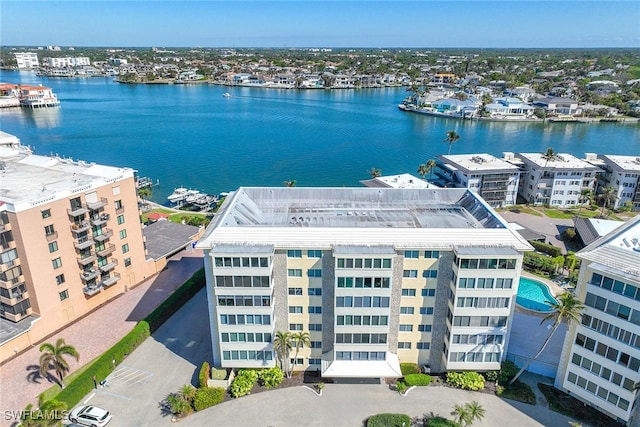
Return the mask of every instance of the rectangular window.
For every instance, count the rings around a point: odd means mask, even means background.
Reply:
[[[398,342],[398,349],[411,349],[411,343],[409,342]]]
[[[322,342],[320,341],[311,341],[311,343],[310,348],[314,349],[318,349],[322,348]]]
[[[302,306],[289,306],[289,313],[292,314],[301,314],[303,311]]]
[[[127,237],[127,230],[125,229],[121,230],[119,232],[120,239],[123,239]]]
[[[64,290],[64,291],[59,292],[60,301],[64,301],[65,300],[69,297],[68,290]]]
[[[302,277],[302,269],[288,269],[288,277]]]
[[[309,314],[322,314],[322,307],[320,306],[309,306],[308,309]]]
[[[417,259],[419,256],[419,251],[415,250],[408,250],[404,251],[404,257],[407,258]]]
[[[53,224],[51,224],[44,227],[45,231],[45,234],[48,236],[55,234],[55,229]]]
[[[58,250],[58,246],[57,241],[53,241],[48,244],[49,252],[52,253],[57,251]]]
[[[309,331],[322,331],[322,324],[318,323],[310,323],[309,326]]]
[[[119,210],[123,208],[123,205],[122,200],[115,200],[114,202],[114,206],[116,210]]]
[[[302,331],[303,329],[303,325],[300,323],[291,323],[293,324],[289,324],[289,330],[292,331]]]
[[[418,342],[416,346],[417,349],[422,350],[429,350],[430,348],[430,343],[428,342]]]
[[[125,267],[127,267],[131,266],[131,258],[126,258],[125,257],[124,262]]]
[[[308,277],[315,277],[317,278],[322,277],[322,270],[320,269],[309,269],[308,272]]]
[[[129,252],[129,246],[127,242],[126,244],[122,245],[122,250],[123,254]]]
[[[414,307],[400,307],[400,314],[406,314],[410,315],[414,314]]]
[[[51,217],[51,211],[50,209],[46,209],[46,210],[41,211],[41,215],[43,219],[45,219]]]
[[[402,296],[415,296],[416,294],[416,290],[414,289],[402,289]]]
[[[420,314],[425,315],[432,315],[433,313],[433,307],[420,307]]]
[[[402,332],[412,332],[413,330],[413,325],[409,324],[400,324],[399,327],[399,331]]]
[[[117,218],[117,224],[122,225],[120,224],[124,224],[125,220],[125,219],[124,215],[118,215]]]
[[[423,277],[426,278],[437,278],[437,275],[438,271],[436,270],[424,270],[423,273]]]
[[[435,289],[422,289],[422,291],[421,293],[423,297],[431,297],[435,296]]]
[[[57,258],[52,260],[52,263],[53,269],[57,269],[61,267],[62,267],[62,262],[60,257]]]
[[[297,296],[301,296],[302,294],[302,288],[288,288],[288,294],[290,295]]]
[[[300,250],[288,250],[287,253],[287,257],[290,258],[301,258],[302,256],[302,251]]]
[[[431,332],[432,328],[432,325],[428,325],[426,324],[424,325],[419,325],[418,327],[418,331],[423,332]]]
[[[403,270],[403,277],[408,278],[416,278],[417,276],[417,270]]]
[[[311,296],[321,296],[322,294],[322,289],[320,288],[308,288],[308,295]]]
[[[322,251],[320,250],[308,250],[307,253],[307,257],[310,258],[321,258],[322,256]]]
[[[424,256],[426,258],[432,259],[436,259],[439,258],[439,251],[425,251]]]
[[[59,285],[65,282],[65,279],[64,274],[59,274],[61,275],[56,276],[56,284]]]

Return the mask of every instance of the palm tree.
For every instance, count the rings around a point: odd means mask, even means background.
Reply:
[[[454,409],[451,413],[452,416],[454,416],[454,420],[459,426],[463,427],[467,425],[470,421],[470,415],[468,409],[465,405],[459,405],[454,405]]]
[[[280,362],[280,365],[283,371],[287,372],[287,376],[289,377],[288,363],[289,355],[293,345],[292,338],[292,334],[289,332],[277,331],[275,337],[273,341],[273,347],[276,354],[277,358]]]
[[[616,200],[617,196],[615,188],[611,187],[607,187],[602,190],[602,192],[599,196],[599,197],[603,202],[602,210],[600,215],[604,215],[603,214],[605,207],[608,208],[611,202]]]
[[[297,358],[300,348],[302,348],[306,345],[310,347],[311,343],[309,332],[301,332],[293,333],[292,337],[293,345],[295,348],[294,363],[294,367],[297,362]]]
[[[429,159],[426,163],[426,165],[428,172],[430,175],[430,179],[432,179],[433,170],[434,170],[437,164],[435,160],[431,159]]]
[[[429,172],[426,164],[420,164],[417,170],[417,172],[424,180],[424,176]]]
[[[531,198],[534,205],[537,199],[537,192],[539,183],[546,171],[547,166],[550,161],[554,161],[557,157],[557,153],[553,150],[550,146],[546,151],[541,157],[546,161],[539,176],[533,188],[533,192]]]
[[[547,302],[553,311],[543,318],[540,324],[548,320],[553,320],[553,324],[550,330],[549,334],[536,354],[528,360],[525,364],[509,383],[511,386],[519,377],[528,367],[544,350],[550,341],[553,335],[563,321],[566,320],[568,325],[573,321],[579,322],[584,305],[571,293],[566,292],[559,295],[556,302]]]
[[[480,421],[484,418],[486,411],[477,401],[473,401],[469,403],[466,403],[465,406],[468,412],[468,422],[467,426],[471,425],[475,420]]]
[[[287,187],[295,187],[297,183],[297,181],[295,180],[287,180],[289,181],[284,181],[283,184]]]
[[[589,202],[591,201],[592,193],[591,189],[588,188],[582,189],[578,200],[580,205],[579,210],[576,218],[580,218],[581,211],[583,207],[585,202]]]
[[[455,131],[456,130],[450,130],[446,132],[446,137],[443,141],[443,142],[447,142],[449,145],[448,151],[447,155],[450,155],[451,148],[453,143],[457,142],[460,138],[460,134],[459,136]]]
[[[371,168],[368,172],[370,173],[372,179],[373,178],[381,177],[382,173],[381,169],[375,168]]]
[[[63,380],[64,376],[70,369],[68,362],[64,358],[65,354],[74,357],[78,362],[79,358],[79,354],[74,347],[65,343],[64,339],[60,338],[56,342],[55,346],[50,343],[43,343],[40,347],[40,352],[42,353],[39,360],[40,374],[44,376],[50,368],[54,368],[58,376],[61,388],[64,388],[64,384]]]

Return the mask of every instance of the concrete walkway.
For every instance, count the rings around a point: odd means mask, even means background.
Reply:
[[[166,268],[159,274],[149,279],[68,327],[46,341],[51,342],[63,337],[67,343],[75,346],[80,355],[80,360],[77,364],[72,358],[67,359],[70,363],[72,372],[100,355],[118,341],[132,329],[138,321],[142,319],[154,309],[196,271],[203,266],[202,250],[194,250],[189,252],[183,251],[170,258]],[[39,355],[38,347],[36,346],[0,367],[0,411],[23,410],[28,403],[37,404],[39,394],[54,384],[36,374]],[[10,425],[12,421],[1,418],[0,425]]]

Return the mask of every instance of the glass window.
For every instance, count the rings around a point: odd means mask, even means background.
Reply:
[[[64,291],[59,292],[59,296],[61,301],[63,301],[67,299],[69,297],[68,290],[64,290]]]
[[[58,246],[57,241],[53,241],[48,244],[49,252],[52,253],[57,251],[58,250]]]
[[[302,251],[300,250],[288,250],[287,253],[287,257],[292,258],[301,258],[302,256]]]
[[[46,210],[41,211],[41,215],[43,219],[45,219],[51,217],[51,211],[50,209],[46,209]]]
[[[62,267],[62,262],[60,257],[57,258],[52,260],[52,265],[54,269],[58,269],[58,268]]]
[[[125,229],[121,230],[119,232],[120,239],[123,239],[127,237],[127,230]]]
[[[59,285],[65,282],[65,279],[64,274],[59,274],[61,275],[56,276],[56,284]]]
[[[47,236],[55,234],[55,228],[53,224],[51,224],[44,227],[45,231],[45,233]]]
[[[129,257],[124,259],[124,263],[125,267],[131,266],[131,257],[130,259]]]
[[[129,246],[127,242],[126,244],[122,245],[122,250],[123,254],[129,252]]]
[[[117,218],[117,222],[119,225],[124,224],[125,220],[125,219],[124,215],[118,215]]]

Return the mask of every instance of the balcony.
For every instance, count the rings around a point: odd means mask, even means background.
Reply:
[[[117,207],[115,211],[117,215],[118,214],[121,214],[125,212],[125,210],[124,206],[119,206],[121,207]]]
[[[90,253],[87,255],[82,255],[78,258],[78,262],[81,266],[85,266],[92,263],[96,261],[97,258],[95,254]]]
[[[104,278],[101,282],[101,285],[106,288],[115,284],[120,280],[120,275],[116,273],[115,272],[112,276]]]
[[[94,244],[94,242],[90,237],[86,236],[86,237],[79,238],[74,244],[74,245],[76,249],[81,250],[86,249],[90,247]]]
[[[75,223],[75,222],[71,224],[71,229],[73,233],[77,234],[88,231],[91,227],[91,223],[88,221],[81,221],[83,222]]]
[[[9,290],[14,287],[18,284],[24,282],[24,279],[25,280],[23,275],[21,275],[14,278],[5,280],[0,278],[0,287],[4,288]]]
[[[87,202],[86,204],[88,209],[93,210],[97,210],[102,208],[107,205],[107,199],[105,198],[100,198],[100,200],[95,202]]]
[[[81,279],[86,282],[88,282],[96,278],[100,275],[100,271],[96,269],[89,269],[91,270],[86,270],[80,273]]]
[[[106,230],[102,230],[101,234],[96,234],[94,233],[93,239],[98,242],[100,242],[108,240],[113,234],[112,230],[108,229],[104,229]]]
[[[99,226],[105,224],[110,218],[109,214],[104,213],[104,214],[99,215],[95,215],[91,217],[91,224],[95,226]]]
[[[56,240],[58,237],[58,233],[57,231],[53,231],[53,232],[46,234],[46,240],[49,242]]]
[[[107,272],[112,270],[118,265],[118,261],[116,259],[112,258],[109,263],[108,263],[98,267],[103,272]]]
[[[115,245],[113,244],[109,244],[104,248],[100,250],[96,247],[96,255],[101,257],[105,257],[113,253],[115,249]]]
[[[0,296],[0,301],[5,304],[13,306],[20,302],[29,297],[29,295],[27,291],[22,291],[16,290],[16,291],[12,293],[11,292],[9,296],[10,297]]]
[[[95,284],[95,285],[83,287],[83,291],[86,296],[92,296],[98,293],[102,290],[102,285],[98,284]]]
[[[72,217],[77,217],[85,215],[88,211],[87,209],[80,205],[81,206],[76,206],[69,209],[67,209],[68,215]]]

